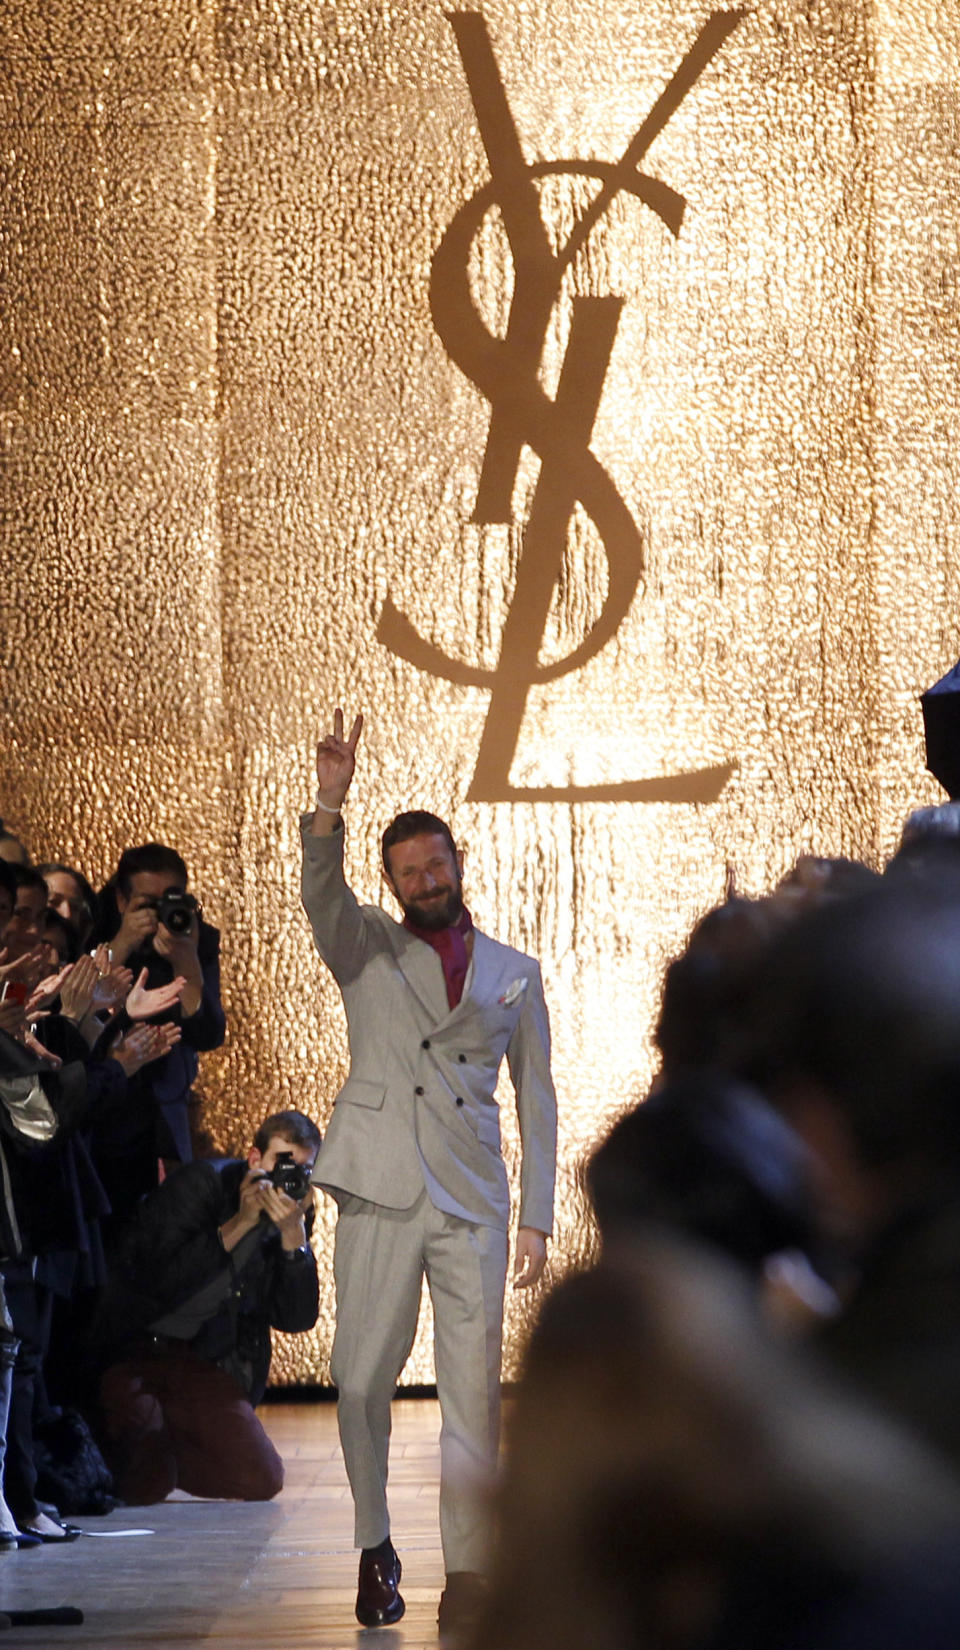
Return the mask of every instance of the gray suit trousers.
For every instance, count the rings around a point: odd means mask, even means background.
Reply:
[[[482,1493],[495,1469],[499,1435],[502,1322],[507,1260],[507,1234],[496,1227],[471,1223],[436,1209],[424,1192],[411,1209],[395,1211],[340,1192],[334,1259],[338,1319],[331,1359],[332,1377],[339,1390],[338,1417],[342,1447],[355,1505],[355,1540],[358,1547],[376,1547],[390,1532],[386,1493],[392,1395],[415,1338],[424,1275],[428,1280],[435,1320],[434,1352],[441,1421],[440,1528],[446,1571],[482,1571],[486,1566],[489,1524]]]

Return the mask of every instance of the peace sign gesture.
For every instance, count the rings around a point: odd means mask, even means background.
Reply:
[[[316,765],[318,788],[318,806],[314,824],[327,818],[330,828],[342,805],[354,773],[356,751],[363,723],[363,716],[357,715],[348,737],[344,738],[344,722],[342,709],[336,708],[333,729],[322,738],[317,746]]]

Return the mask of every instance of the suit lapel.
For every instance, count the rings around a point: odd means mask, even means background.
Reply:
[[[448,1010],[442,966],[438,954],[427,944],[402,930],[396,959],[407,982],[433,1023],[438,1023],[447,1017]]]
[[[454,1023],[460,1015],[474,1009],[478,1003],[486,1002],[496,989],[497,977],[496,948],[486,936],[474,929],[473,952],[460,1003],[447,1011],[444,1017],[444,1024]]]

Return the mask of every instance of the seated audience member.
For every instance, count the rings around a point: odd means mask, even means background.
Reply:
[[[960,886],[955,875],[913,883],[886,883],[858,899],[813,911],[785,932],[769,953],[755,1000],[755,1080],[808,1146],[813,1163],[816,1204],[822,1230],[848,1254],[852,1270],[843,1310],[822,1332],[818,1344],[841,1369],[960,1464]]]
[[[308,1177],[320,1145],[319,1130],[302,1113],[291,1111],[271,1115],[262,1124],[246,1160],[198,1161],[175,1170],[140,1206],[118,1241],[96,1335],[112,1361],[100,1381],[100,1439],[122,1498],[133,1504],[161,1501],[177,1486],[199,1496],[260,1500],[275,1497],[283,1483],[283,1465],[253,1411],[265,1391],[270,1359],[270,1327],[299,1332],[313,1327],[319,1306],[316,1264],[306,1236],[314,1205]],[[289,1184],[290,1196],[275,1182]]]
[[[225,1035],[225,1019],[220,1000],[219,932],[203,921],[195,901],[187,892],[187,870],[179,854],[164,845],[152,843],[124,851],[116,872],[116,890],[119,925],[108,941],[114,966],[123,965],[137,977],[145,970],[148,990],[167,984],[177,975],[185,981],[177,1013],[182,1039],[167,1057],[141,1073],[121,1109],[98,1113],[92,1137],[92,1152],[118,1222],[130,1214],[141,1196],[159,1183],[158,1162],[185,1163],[192,1159],[190,1106],[199,1053],[221,1046]]]
[[[593,1271],[568,1279],[547,1299],[530,1342],[509,1424],[489,1597],[471,1644],[480,1650],[801,1650],[952,1650],[960,1641],[960,1578],[955,1561],[960,1515],[957,1482],[934,1455],[830,1385],[799,1353],[765,1333],[747,1278],[697,1246],[648,1241],[622,1244]]]
[[[90,945],[95,923],[97,907],[95,892],[81,872],[62,863],[50,862],[37,867],[47,886],[49,907],[70,924],[75,936],[74,954],[78,955]]]

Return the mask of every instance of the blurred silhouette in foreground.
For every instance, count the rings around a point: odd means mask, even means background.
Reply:
[[[597,1270],[569,1279],[548,1299],[531,1341],[511,1421],[490,1598],[475,1642],[480,1650],[764,1650],[953,1650],[960,1641],[960,1585],[955,1560],[960,1514],[957,1487],[935,1456],[834,1389],[793,1349],[766,1336],[749,1279],[712,1252],[672,1242],[636,1241],[610,1250]]]

